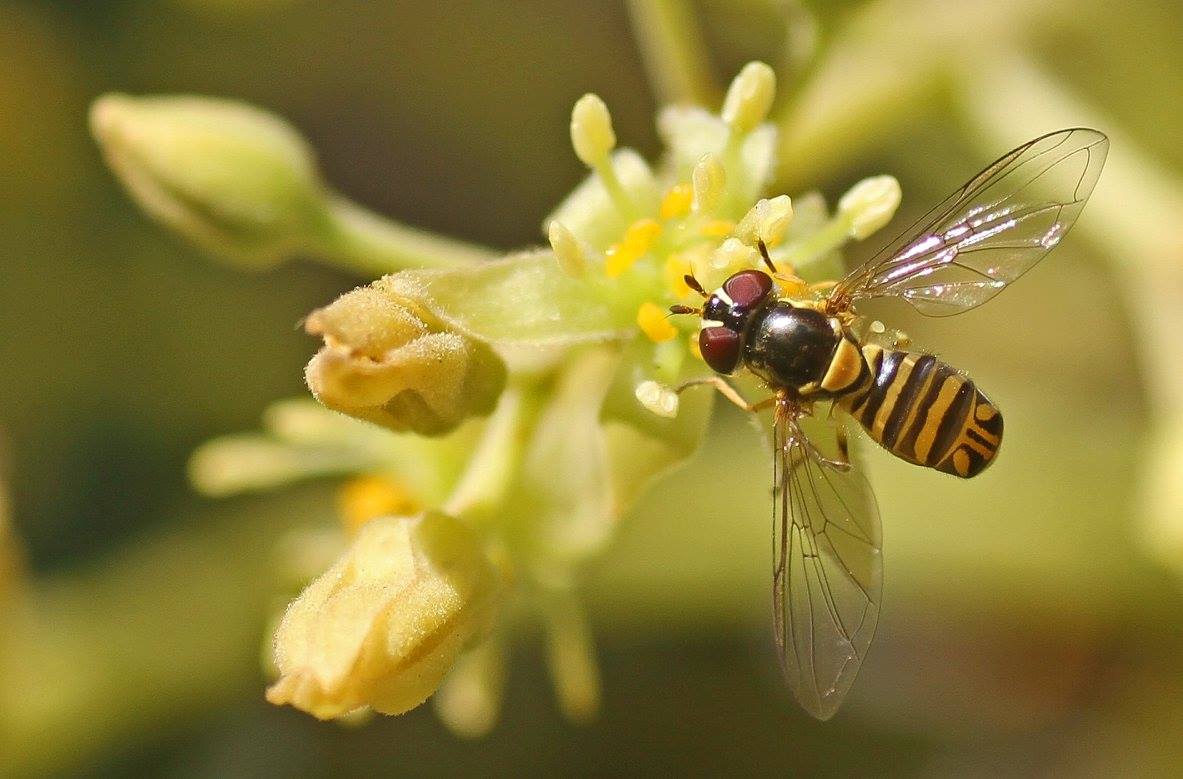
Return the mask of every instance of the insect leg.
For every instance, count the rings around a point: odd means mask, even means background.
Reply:
[[[824,464],[841,472],[849,471],[851,467],[848,439],[846,429],[839,423],[835,429],[835,438],[838,455],[835,459],[827,457],[811,443],[807,437],[801,437],[805,444],[815,458]]]
[[[720,377],[712,376],[687,381],[675,388],[675,392],[679,394],[686,390],[696,386],[709,385],[713,387],[728,400],[738,407],[746,412],[753,413],[769,408],[776,402],[776,395],[753,404],[749,403],[739,395],[737,391]]]

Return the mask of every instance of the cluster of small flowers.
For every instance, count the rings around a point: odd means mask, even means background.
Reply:
[[[268,410],[265,433],[214,440],[195,453],[190,470],[195,485],[212,495],[273,487],[301,477],[353,475],[342,490],[342,528],[324,546],[340,555],[288,608],[277,628],[272,658],[278,678],[267,696],[325,719],[367,709],[396,715],[433,695],[443,720],[461,733],[484,733],[496,718],[506,659],[505,615],[527,613],[542,623],[556,694],[569,717],[584,720],[596,710],[600,690],[590,634],[573,591],[581,565],[606,545],[620,516],[655,478],[694,453],[713,403],[707,392],[679,399],[672,387],[706,372],[696,347],[697,322],[668,319],[668,306],[695,302],[683,277],[692,274],[709,288],[740,269],[759,265],[758,241],[767,245],[783,279],[821,280],[840,272],[840,246],[871,234],[890,219],[900,199],[899,185],[889,176],[866,179],[841,198],[832,216],[820,195],[762,197],[773,176],[776,129],[765,121],[776,93],[773,70],[752,62],[733,81],[719,116],[695,107],[666,107],[657,122],[668,151],[656,169],[630,149],[618,149],[607,106],[593,94],[579,99],[571,115],[571,142],[591,173],[544,223],[551,247],[490,261],[480,249],[379,222],[322,185],[304,143],[285,124],[246,106],[193,99],[107,97],[95,104],[93,126],[111,164],[146,211],[220,255],[259,266],[307,252],[356,267],[398,270],[310,314],[305,327],[324,341],[305,374],[320,404],[289,400]]]

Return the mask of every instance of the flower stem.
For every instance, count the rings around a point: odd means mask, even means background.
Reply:
[[[652,88],[659,103],[693,103],[701,105],[716,105],[720,98],[719,90],[711,74],[706,55],[706,47],[695,22],[693,12],[684,0],[629,0],[628,7]]]
[[[482,438],[472,455],[467,468],[445,505],[445,512],[458,517],[493,509],[503,501],[519,463],[528,415],[522,389],[511,385],[503,393],[496,409],[485,426]]]
[[[370,276],[379,275],[409,268],[452,268],[495,258],[500,255],[494,250],[441,236],[387,219],[341,196],[332,196],[329,203],[330,224],[326,238],[310,248],[313,253],[328,263]]]

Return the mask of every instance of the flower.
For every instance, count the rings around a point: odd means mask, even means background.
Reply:
[[[503,354],[542,347],[576,349],[607,342],[631,350],[621,370],[629,373],[627,395],[609,405],[671,418],[680,406],[670,387],[706,370],[696,350],[697,323],[690,318],[670,319],[669,306],[695,304],[696,296],[683,279],[691,273],[709,290],[738,270],[761,265],[757,244],[764,242],[781,274],[821,281],[841,271],[836,250],[851,238],[864,239],[891,219],[900,201],[899,183],[888,175],[863,180],[840,200],[837,213],[830,216],[820,195],[806,194],[796,203],[786,195],[762,198],[774,169],[775,128],[763,122],[772,102],[776,79],[767,65],[752,62],[741,71],[728,91],[721,117],[696,107],[674,106],[661,111],[657,125],[669,151],[656,170],[632,150],[619,148],[607,106],[595,94],[581,97],[572,111],[571,137],[576,156],[590,168],[590,176],[543,222],[552,251],[527,253],[479,266],[450,270],[407,270],[382,279],[375,286],[405,297],[449,328],[486,343]]]
[[[143,211],[217,257],[246,268],[267,268],[301,253],[320,257],[371,275],[405,267],[454,266],[489,258],[490,252],[462,242],[429,235],[379,217],[330,190],[323,181],[309,145],[289,123],[263,110],[235,101],[193,96],[136,97],[109,93],[96,100],[90,110],[91,131],[112,170]]]
[[[395,430],[409,430],[433,436],[454,429],[465,417],[490,413],[505,383],[505,368],[501,359],[484,343],[424,320],[380,284],[349,292],[330,305],[310,314],[305,325],[309,333],[323,336],[326,343],[306,368],[306,379],[313,394],[326,406]]]
[[[392,715],[416,706],[437,690],[435,711],[457,734],[480,735],[496,724],[508,655],[506,613],[538,622],[546,639],[545,657],[561,708],[574,721],[588,720],[598,708],[601,690],[592,637],[576,591],[583,566],[606,547],[633,502],[658,476],[689,459],[701,440],[714,398],[708,391],[679,395],[676,386],[708,371],[696,349],[697,321],[669,316],[669,307],[696,303],[687,273],[710,289],[735,271],[760,265],[759,243],[767,245],[784,284],[828,278],[840,270],[839,247],[885,224],[900,201],[898,184],[888,177],[870,178],[845,196],[832,216],[820,194],[765,196],[775,163],[776,130],[764,122],[773,100],[776,80],[768,66],[753,62],[732,82],[720,116],[689,105],[663,109],[657,121],[668,151],[656,167],[618,142],[606,104],[594,94],[579,98],[571,115],[571,145],[590,173],[543,223],[550,247],[480,263],[448,241],[414,242],[396,225],[375,241],[370,218],[329,198],[334,224],[352,235],[350,263],[369,268],[373,252],[400,270],[347,293],[309,316],[305,328],[324,342],[306,368],[307,383],[321,405],[288,400],[267,410],[263,432],[210,441],[194,454],[189,471],[196,487],[212,495],[271,488],[298,478],[342,477],[339,527],[287,539],[285,579],[313,580],[287,610],[276,633],[272,659],[278,677],[267,699],[292,704],[321,718],[341,718],[364,707]],[[338,554],[338,560],[317,578],[312,565]]]
[[[670,319],[669,305],[695,302],[684,276],[690,272],[709,287],[761,261],[756,245],[764,241],[788,284],[793,274],[815,275],[832,268],[836,249],[852,237],[862,238],[887,221],[900,201],[898,184],[888,176],[864,181],[844,197],[832,218],[819,195],[762,198],[773,167],[774,129],[761,123],[771,103],[774,79],[766,65],[746,66],[730,89],[721,118],[698,108],[668,108],[658,122],[670,151],[656,171],[635,152],[619,148],[605,102],[590,94],[579,99],[571,114],[571,144],[592,173],[543,223],[552,248],[458,269],[407,269],[350,292],[309,318],[308,330],[324,337],[326,345],[308,366],[309,385],[323,403],[362,419],[433,435],[498,406],[481,430],[464,473],[438,509],[475,529],[477,542],[504,561],[509,578],[507,598],[530,604],[548,635],[548,661],[562,708],[574,719],[586,719],[596,708],[600,692],[591,639],[573,591],[581,565],[607,545],[617,521],[656,475],[686,459],[698,445],[712,398],[707,392],[681,399],[672,386],[707,370],[695,350],[696,321]],[[435,708],[458,732],[474,734],[492,727],[502,685],[505,641],[492,637],[459,658]],[[449,410],[411,425],[407,411]],[[414,404],[397,403],[405,392],[413,392]],[[344,712],[340,705],[319,714]]]
[[[464,646],[487,630],[496,608],[499,585],[496,573],[471,530],[447,515],[430,512],[416,518],[390,517],[372,520],[363,527],[349,550],[290,605],[275,635],[275,662],[281,677],[266,691],[269,702],[292,705],[322,719],[340,717],[365,706],[386,714],[399,714],[421,704],[438,686]]]
[[[110,93],[95,102],[91,111],[91,128],[109,163],[129,192],[148,213],[206,249],[246,265],[273,265],[312,239],[315,232],[328,229],[329,220],[323,186],[306,142],[285,122],[252,106],[229,101],[185,96],[141,98]]]

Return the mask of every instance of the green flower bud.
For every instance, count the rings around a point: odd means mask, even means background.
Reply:
[[[331,230],[324,193],[310,148],[291,126],[267,112],[233,101],[188,96],[140,97],[110,94],[97,99],[90,112],[91,129],[113,171],[140,206],[153,217],[209,251],[240,264],[263,268],[281,261]]]
[[[414,301],[394,296],[379,283],[351,291],[330,305],[311,314],[306,323],[307,332],[324,337],[325,345],[306,367],[306,379],[314,395],[328,407],[397,431],[411,431],[426,435],[442,435],[470,416],[490,414],[505,384],[506,370],[503,361],[486,343],[450,330],[412,309]]]

